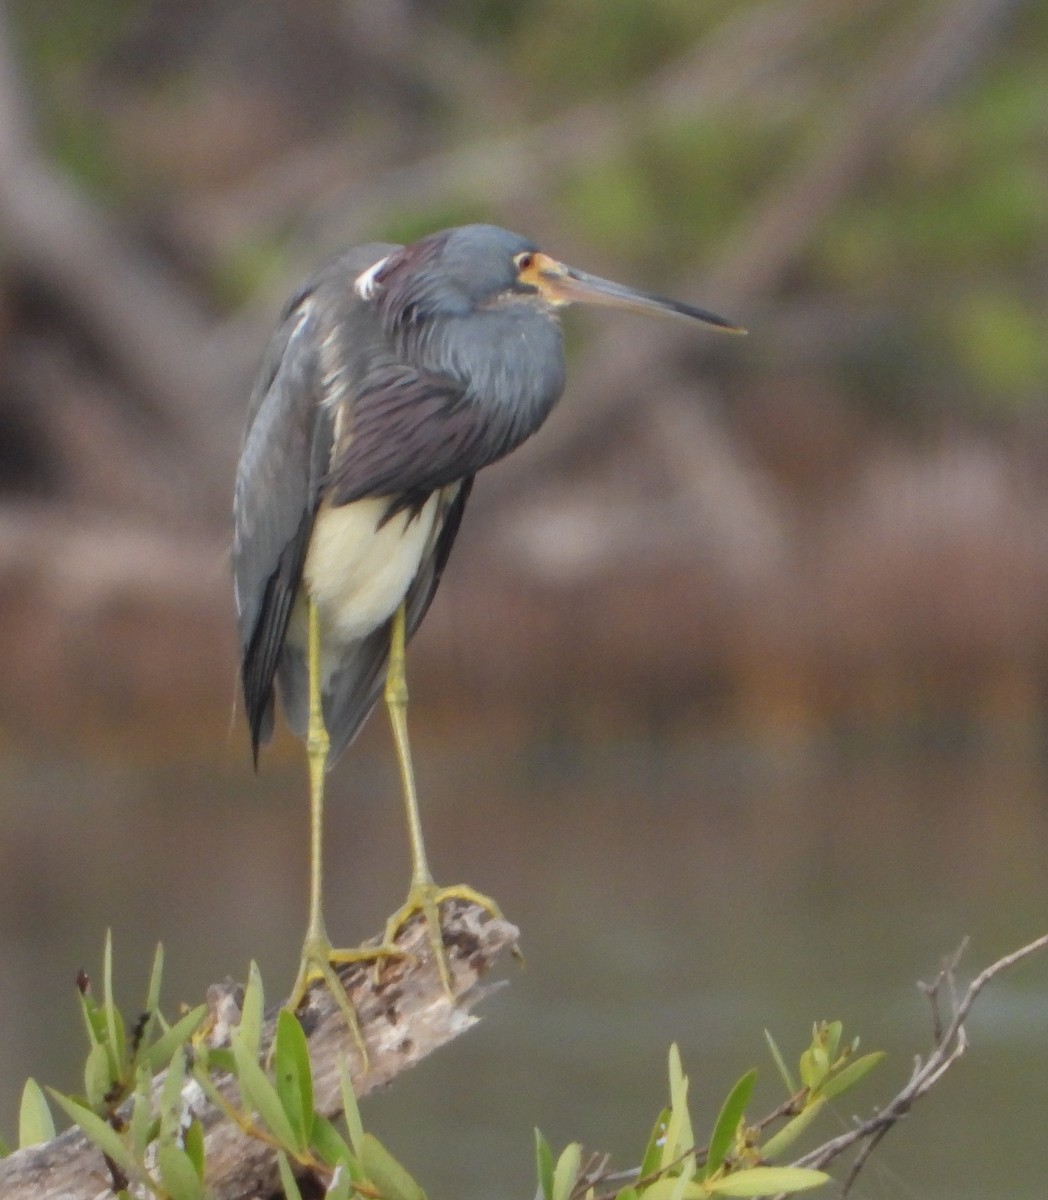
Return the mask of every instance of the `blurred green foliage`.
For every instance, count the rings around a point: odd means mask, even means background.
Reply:
[[[588,101],[614,112],[617,134],[600,154],[544,175],[536,189],[557,225],[584,242],[607,245],[617,258],[648,277],[682,275],[712,260],[755,203],[768,196],[844,104],[856,75],[913,16],[913,5],[879,2],[813,26],[811,37],[743,98],[687,112],[650,102],[659,75],[702,63],[703,45],[755,9],[741,0],[687,5],[671,0],[458,0],[402,6],[401,50],[361,66],[342,5],[318,6],[307,15],[284,2],[267,5],[268,25],[253,20],[249,5],[204,1],[178,13],[164,0],[19,0],[12,9],[46,145],[85,185],[142,222],[191,199],[192,173],[171,169],[172,186],[145,183],[157,160],[136,159],[136,143],[119,133],[123,112],[144,103],[179,120],[179,105],[209,89],[258,96],[258,151],[244,160],[264,175],[266,154],[291,155],[302,146],[274,146],[271,117],[277,111],[300,141],[309,139],[309,113],[294,114],[295,99],[317,91],[346,143],[346,177],[359,189],[374,172],[484,136],[508,136]],[[1043,281],[1048,258],[1048,93],[1044,86],[1048,7],[1027,3],[985,61],[912,125],[875,174],[825,220],[793,285],[820,301],[881,306],[921,333],[916,367],[945,374],[952,394],[975,414],[1020,412],[1044,394]],[[231,236],[201,276],[219,305],[240,305],[285,269],[292,230],[287,215]],[[364,236],[409,239],[435,227],[470,220],[508,221],[511,215],[467,185],[402,196]],[[456,62],[427,47],[434,28],[456,39],[463,60],[477,65],[487,96],[456,84]],[[266,37],[302,43],[279,46],[283,93],[264,72]],[[317,61],[317,38],[327,30],[334,70]],[[209,109],[186,105],[183,119],[190,124]],[[417,58],[411,58],[411,21],[418,19]]]
[[[88,98],[101,64],[106,63],[126,32],[137,6],[136,0],[79,0],[75,3],[62,3],[57,0],[21,0],[12,6],[19,33],[19,49],[28,61],[33,103],[39,117],[46,147],[91,191],[102,196],[119,195],[122,165],[112,141],[107,112]]]

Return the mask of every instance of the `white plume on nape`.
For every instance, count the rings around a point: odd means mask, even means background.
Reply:
[[[388,261],[389,255],[379,260],[359,275],[354,282],[354,289],[359,296],[365,300],[371,299],[375,293],[377,286],[375,278],[377,274]]]

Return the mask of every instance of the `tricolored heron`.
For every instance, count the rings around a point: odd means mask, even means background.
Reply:
[[[272,731],[276,678],[288,723],[307,743],[311,791],[311,875],[309,920],[299,971],[289,1002],[295,1008],[317,975],[338,987],[331,963],[387,954],[398,931],[415,913],[423,914],[445,987],[451,989],[440,928],[439,903],[465,897],[497,912],[493,902],[465,887],[437,888],[426,863],[406,726],[405,645],[425,615],[444,570],[476,472],[514,450],[543,424],[565,387],[565,366],[558,312],[575,301],[683,317],[738,332],[730,322],[700,308],[633,290],[561,264],[524,237],[490,225],[470,225],[435,233],[407,246],[373,244],[350,250],[326,264],[293,295],[269,346],[253,391],[235,489],[233,562],[240,637],[242,682],[255,760]],[[407,901],[387,923],[384,948],[363,951],[332,949],[322,918],[322,817],[325,771],[353,739],[383,691],[392,725],[408,821],[413,872]]]

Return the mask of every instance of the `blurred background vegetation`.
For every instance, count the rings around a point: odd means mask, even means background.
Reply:
[[[904,989],[969,932],[980,963],[1042,931],[1048,901],[1044,715],[1048,672],[1048,87],[1048,8],[1031,0],[157,0],[8,0],[0,11],[0,1125],[8,1130],[25,1073],[72,1087],[73,979],[111,924],[131,975],[161,937],[184,998],[260,957],[271,993],[296,956],[305,896],[305,802],[299,747],[283,739],[253,778],[235,702],[228,508],[246,391],[280,305],[301,276],[338,247],[482,219],[524,231],[567,262],[724,311],[752,330],[744,342],[607,314],[569,316],[570,390],[542,436],[480,480],[442,591],[412,650],[413,721],[436,870],[494,891],[523,926],[530,970],[484,1029],[390,1099],[388,1141],[433,1192],[519,1187],[529,1160],[528,1126],[614,1148],[659,1105],[664,1042],[680,1040],[691,1075],[722,1094],[770,1024],[778,1040],[827,1016],[908,1058],[924,1013]],[[987,1019],[983,1067],[888,1147],[868,1195],[1034,1196],[1048,1053],[1043,971]],[[406,864],[386,732],[377,718],[337,771],[330,854],[346,880],[335,937],[364,936],[400,897]]]

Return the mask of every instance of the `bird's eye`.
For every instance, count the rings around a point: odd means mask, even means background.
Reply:
[[[519,272],[527,271],[534,265],[535,257],[533,253],[528,252],[524,252],[517,255],[514,260]]]

